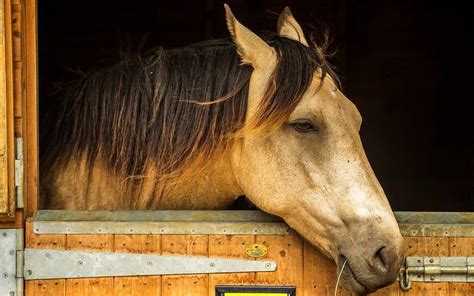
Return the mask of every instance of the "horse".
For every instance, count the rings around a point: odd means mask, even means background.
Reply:
[[[360,293],[368,293],[395,281],[403,260],[403,240],[386,196],[373,171],[365,154],[359,134],[362,118],[356,107],[342,92],[338,78],[327,59],[327,49],[314,38],[306,38],[301,27],[289,9],[285,8],[278,18],[277,32],[254,33],[237,20],[229,7],[225,5],[226,21],[231,37],[203,42],[178,49],[155,49],[143,56],[126,59],[116,65],[87,75],[64,93],[61,112],[55,126],[48,135],[49,147],[42,156],[41,173],[41,199],[47,209],[87,210],[222,209],[229,209],[237,198],[244,195],[259,209],[279,217],[328,257],[335,260],[343,288]]]

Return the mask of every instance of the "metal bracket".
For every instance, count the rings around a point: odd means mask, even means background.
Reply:
[[[411,288],[411,282],[421,281],[419,282],[474,282],[474,257],[407,257],[405,260],[405,264],[402,268],[399,277],[401,290],[407,290]]]
[[[0,295],[7,295],[12,296],[23,295],[22,265],[23,265],[22,261],[23,237],[23,229],[2,229],[0,232]]]
[[[14,163],[15,167],[15,174],[14,183],[15,187],[16,205],[17,208],[24,208],[23,191],[23,176],[24,172],[23,153],[23,138],[15,138],[15,159]]]
[[[124,253],[85,252],[56,250],[32,249],[25,249],[24,255],[25,259],[24,276],[26,280],[65,278],[82,278],[116,276],[162,275],[183,274],[254,272],[262,272],[275,271],[277,267],[276,262],[266,261],[240,260],[182,256],[167,256]]]

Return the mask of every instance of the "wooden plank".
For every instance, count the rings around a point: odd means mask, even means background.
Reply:
[[[405,237],[405,254],[408,256],[449,256],[449,237]],[[412,282],[412,288],[408,291],[400,291],[400,295],[425,295],[442,296],[449,295],[449,283],[436,283]]]
[[[27,248],[50,249],[66,249],[66,235],[38,235],[33,233],[32,222],[29,220],[26,224],[25,235],[25,245]],[[25,296],[40,296],[45,295],[58,296],[65,295],[65,279],[54,279],[52,280],[34,280],[25,282]]]
[[[5,45],[5,14],[4,1],[0,5],[0,212],[4,213],[8,211],[8,200],[9,190],[8,185],[9,181],[8,168],[9,168],[8,164],[9,154],[12,152],[8,150],[7,123],[7,95],[6,84]]]
[[[209,257],[230,258],[238,258],[250,260],[253,259],[246,254],[245,249],[246,247],[255,243],[255,236],[249,235],[211,235],[209,238]],[[255,282],[255,273],[232,273],[230,274],[219,274],[209,275],[209,295],[215,295],[215,286],[220,285],[253,285]]]
[[[135,296],[161,295],[161,276],[143,276],[139,277],[114,277],[114,295],[119,296],[131,295]],[[150,254],[161,254],[161,235],[115,235],[114,242],[114,252]]]
[[[175,276],[162,276],[162,296],[176,295],[177,296],[191,296],[208,295],[208,275],[179,275]],[[207,235],[164,235],[162,238],[162,254],[186,255],[199,256],[208,256],[208,244],[209,240]]]
[[[112,277],[106,278],[92,278],[70,279],[66,279],[66,295],[70,296],[77,295],[107,295],[112,293],[114,286]],[[96,251],[112,252],[114,248],[114,240],[113,235],[67,235],[66,240],[66,250],[80,250],[85,251],[89,250]]]
[[[12,36],[13,54],[12,52],[13,61],[21,61],[21,45],[22,35],[21,12],[21,5],[17,4],[12,4],[11,9],[12,13],[12,17],[11,21],[12,25]]]
[[[383,296],[396,296],[400,295],[400,291],[399,284],[400,283],[396,282],[395,283],[387,287],[378,290],[374,293],[370,295]]]
[[[450,251],[450,256],[474,257],[474,237],[470,238],[462,237],[452,237],[449,239]],[[474,283],[449,283],[450,295],[455,296],[465,296],[474,295]]]
[[[301,237],[297,235],[285,235],[283,236],[256,236],[256,243],[262,244],[268,247],[268,252],[266,256],[256,259],[259,260],[270,260],[275,261],[278,265],[277,271],[273,272],[256,273],[256,285],[271,285],[296,286],[297,290],[297,294],[303,292],[303,241]]]
[[[13,82],[12,78],[13,74],[12,54],[11,17],[11,5],[10,0],[1,1],[0,8],[0,219],[6,221],[10,221],[14,219],[15,210],[14,197],[14,185],[13,181],[14,171],[14,118],[13,91]]]
[[[330,296],[334,295],[334,292],[337,279],[336,268],[334,261],[324,256],[313,246],[309,242],[305,241],[304,244],[304,291],[303,295],[306,296],[319,295]],[[352,294],[338,287],[337,295],[350,295]]]
[[[25,55],[24,59],[25,67],[25,107],[26,112],[24,114],[27,121],[24,122],[25,126],[24,145],[26,153],[24,154],[25,170],[25,176],[24,183],[26,187],[26,201],[25,208],[27,217],[32,217],[38,206],[38,139],[38,116],[37,112],[38,108],[37,87],[37,31],[36,0],[25,0],[25,25],[24,29],[25,37]]]
[[[21,118],[23,114],[22,95],[22,62],[20,61],[15,61],[13,67],[13,78],[14,86],[13,90],[14,104],[14,114],[15,118]]]

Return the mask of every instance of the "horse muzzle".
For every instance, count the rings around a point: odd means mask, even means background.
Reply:
[[[340,285],[347,290],[358,293],[371,293],[394,282],[396,279],[403,262],[403,240],[401,236],[395,235],[390,239],[375,239],[372,237],[368,238],[363,244],[355,242],[352,246],[341,248],[339,258],[337,259],[338,271],[338,275],[340,274]]]

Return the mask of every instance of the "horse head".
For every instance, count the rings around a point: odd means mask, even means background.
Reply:
[[[349,290],[361,293],[370,292],[395,281],[403,259],[403,240],[386,196],[371,167],[364,151],[359,134],[362,118],[356,107],[340,90],[333,77],[318,67],[314,72],[309,86],[287,116],[282,116],[284,122],[266,133],[247,133],[232,151],[232,171],[244,194],[262,210],[282,217],[290,226],[337,263],[341,278],[342,286]],[[246,125],[251,126],[265,118],[260,106],[270,106],[267,93],[270,88],[279,88],[275,72],[281,56],[277,50],[237,21],[230,9],[226,6],[227,23],[242,63],[253,67],[249,86]],[[279,35],[310,48],[302,30],[287,7],[280,16],[278,23]],[[289,69],[293,79],[298,80],[299,75]]]

